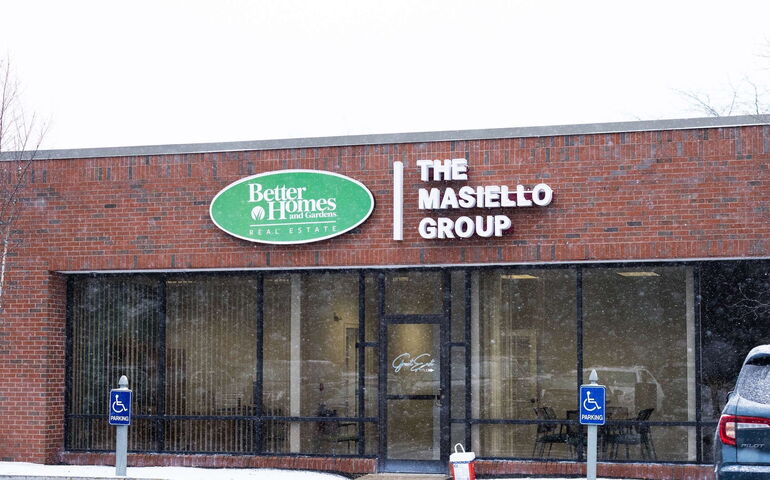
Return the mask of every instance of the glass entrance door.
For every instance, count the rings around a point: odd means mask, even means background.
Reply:
[[[393,472],[446,472],[449,444],[449,417],[448,320],[450,308],[448,273],[436,271],[383,274],[380,278],[381,321],[380,334],[380,418],[380,471]]]

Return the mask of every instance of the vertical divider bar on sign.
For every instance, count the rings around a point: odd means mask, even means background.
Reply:
[[[399,241],[403,241],[403,162],[399,161],[394,161],[393,164],[393,240]]]

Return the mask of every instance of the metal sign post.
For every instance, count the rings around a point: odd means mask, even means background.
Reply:
[[[587,480],[596,480],[597,443],[598,429],[598,425],[604,425],[606,418],[605,397],[605,386],[597,384],[598,378],[596,370],[592,370],[588,380],[592,383],[580,386],[580,416],[580,424],[588,426],[587,463]]]
[[[119,378],[119,388],[110,391],[109,404],[109,424],[116,425],[116,476],[126,476],[128,426],[130,425],[132,392],[128,388],[128,378],[124,375]]]

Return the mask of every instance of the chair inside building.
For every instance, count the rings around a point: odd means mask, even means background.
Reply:
[[[612,433],[608,434],[606,440],[606,448],[611,458],[617,458],[619,447],[624,445],[625,449],[625,458],[629,459],[630,451],[630,447],[638,445],[640,449],[640,453],[641,459],[656,460],[656,454],[651,434],[651,430],[650,426],[644,423],[649,419],[655,408],[648,408],[639,411],[635,419],[633,424],[619,426],[614,428]]]
[[[537,434],[533,450],[533,456],[537,456],[541,457],[550,456],[553,444],[567,444],[569,438],[564,424],[548,423],[538,423],[537,428]],[[538,420],[549,421],[557,420],[553,407],[535,407],[534,410]],[[546,444],[548,447],[546,452]]]
[[[325,443],[319,451],[329,451],[333,453],[337,453],[352,454],[356,453],[358,443],[360,440],[358,433],[358,423],[334,420],[331,419],[338,417],[337,410],[328,408],[321,404],[317,413],[321,417],[328,417],[331,421],[322,421],[318,422],[318,439],[320,443]]]

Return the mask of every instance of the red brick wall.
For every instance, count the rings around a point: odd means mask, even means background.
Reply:
[[[63,444],[64,416],[64,374],[66,283],[64,276],[47,272],[47,262],[37,259],[27,262],[12,262],[7,281],[7,290],[3,296],[4,304],[0,320],[0,433],[0,461],[27,459],[42,462],[56,461]]]
[[[128,458],[128,466],[181,466],[215,468],[264,468],[305,469],[353,474],[375,473],[377,461],[371,458],[289,457],[216,455],[130,454]],[[714,476],[713,467],[705,465],[639,464],[619,464],[600,463],[596,466],[598,476],[606,478],[623,478],[682,480],[712,480]],[[509,475],[554,476],[570,476],[585,475],[585,464],[572,462],[523,462],[478,460],[475,465],[476,474],[497,477]],[[76,464],[115,465],[114,454],[65,452],[60,457],[61,462],[67,464]]]
[[[17,225],[19,243],[11,277],[17,287],[8,293],[0,327],[0,459],[50,461],[62,445],[64,329],[64,280],[53,272],[65,270],[231,268],[617,260],[757,256],[770,256],[770,126],[613,134],[554,137],[179,155],[36,161],[23,217]],[[208,203],[221,188],[246,175],[286,168],[330,170],[361,180],[374,194],[377,207],[369,220],[351,233],[317,243],[294,246],[269,246],[241,241],[217,229],[208,218]],[[514,224],[502,239],[424,240],[417,235],[417,221],[426,213],[416,210],[417,188],[422,187],[415,160],[466,157],[470,163],[468,185],[506,185],[548,183],[555,191],[553,203],[546,208],[504,209]],[[405,241],[392,242],[392,161],[405,161]]]
[[[768,127],[737,128],[375,146],[72,160],[38,161],[31,199],[22,229],[28,237],[26,253],[48,262],[50,270],[278,267],[483,262],[524,262],[676,258],[766,255],[770,250],[768,242],[770,206],[768,195]],[[372,190],[377,204],[371,218],[354,232],[322,242],[297,246],[267,246],[238,240],[217,229],[208,218],[208,205],[215,194],[228,183],[250,174],[285,168],[323,169],[341,173],[360,180]],[[422,240],[415,229],[423,213],[416,209],[417,188],[427,185],[419,180],[416,159],[463,157],[470,161],[469,185],[549,183],[555,192],[553,203],[545,208],[504,209],[513,221],[513,229],[500,239]],[[395,159],[405,161],[405,241],[392,242],[392,163]]]
[[[128,454],[128,466],[140,467],[145,466],[177,466],[211,468],[276,468],[325,471],[352,474],[372,473],[376,471],[376,459],[368,458],[358,458],[294,456],[255,456],[215,454],[205,455],[183,454]],[[59,461],[64,464],[87,465],[115,465],[115,454],[97,453],[63,452],[60,456]]]

